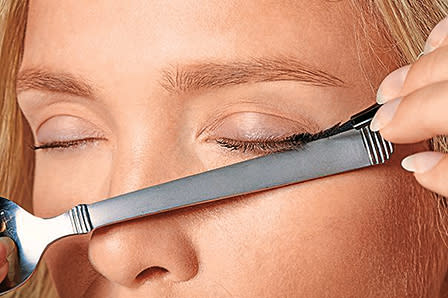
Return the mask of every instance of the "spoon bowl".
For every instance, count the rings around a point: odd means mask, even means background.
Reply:
[[[35,270],[47,246],[62,236],[67,236],[72,229],[64,223],[62,216],[46,219],[37,217],[31,214],[13,202],[0,196],[0,237],[9,237],[15,242],[15,249],[13,258],[9,263],[9,273],[0,284],[0,295],[8,292],[18,287],[27,281]]]

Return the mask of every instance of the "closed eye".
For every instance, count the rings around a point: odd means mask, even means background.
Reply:
[[[83,146],[88,144],[102,140],[107,140],[104,138],[100,138],[94,137],[96,138],[89,137],[91,138],[86,138],[82,139],[65,141],[59,141],[47,143],[40,145],[31,145],[31,149],[36,150],[56,149],[59,150],[66,150],[67,148],[74,149],[77,147]]]
[[[218,138],[215,140],[217,144],[232,151],[239,151],[245,153],[254,153],[265,154],[290,150],[299,149],[308,143],[318,139],[328,137],[336,133],[340,127],[340,123],[339,123],[329,128],[315,133],[304,132],[280,138],[276,137],[271,137],[246,141],[237,140],[229,138]],[[76,140],[60,141],[42,144],[43,145],[30,145],[33,150],[59,149],[58,150],[74,149],[78,147],[102,140],[107,140],[104,138],[93,138],[93,137]]]
[[[329,137],[339,131],[340,123],[339,123],[329,128],[315,133],[306,132],[279,138],[274,136],[261,139],[256,139],[245,141],[228,138],[218,138],[215,140],[219,145],[232,151],[239,151],[245,153],[260,153],[258,154],[279,152],[302,148],[306,144],[321,138]]]

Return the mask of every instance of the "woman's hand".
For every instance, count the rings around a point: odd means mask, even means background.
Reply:
[[[394,143],[416,143],[438,135],[448,135],[448,16],[434,28],[427,40],[424,53],[415,63],[403,67],[393,72],[386,77],[379,88],[377,96],[377,102],[384,105],[380,108],[371,123],[371,130],[380,130],[381,135],[386,139]],[[444,196],[448,196],[448,154],[430,151],[413,154],[403,159],[402,166],[406,169],[413,172],[418,182],[425,187]]]
[[[8,274],[10,262],[14,260],[15,255],[12,255],[16,253],[15,245],[13,241],[8,237],[0,237],[0,282],[2,282]]]

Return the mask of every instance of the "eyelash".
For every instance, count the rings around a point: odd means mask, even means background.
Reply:
[[[279,139],[275,137],[270,137],[262,139],[247,141],[239,141],[234,139],[224,138],[220,138],[215,140],[219,145],[232,151],[241,151],[244,153],[248,152],[263,153],[271,153],[284,151],[301,148],[306,144],[310,142],[321,138],[328,137],[339,131],[341,127],[341,123],[337,123],[337,124],[327,129],[314,133],[305,132],[305,133],[294,134]]]
[[[284,151],[300,147],[300,144],[296,143],[292,140],[291,136],[280,139],[270,138],[247,141],[241,141],[233,139],[225,138],[220,138],[215,140],[219,145],[232,151],[240,151],[244,153],[249,152],[261,153],[266,152],[277,152]]]
[[[219,138],[215,140],[219,145],[232,151],[241,151],[244,153],[248,152],[263,153],[269,153],[285,151],[300,148],[307,143],[321,138],[330,136],[340,129],[340,123],[339,123],[329,128],[315,133],[304,132],[306,133],[295,134],[279,139],[272,137],[256,140],[246,141],[242,141],[226,138]],[[106,140],[103,138],[86,138],[84,139],[52,142],[36,146],[37,145],[31,145],[32,150],[45,150],[56,149],[75,148],[82,145],[100,140]]]
[[[66,148],[71,148],[69,149],[75,148],[82,145],[100,140],[104,140],[104,138],[94,138],[90,137],[92,138],[87,138],[76,140],[64,141],[60,141],[52,142],[40,145],[31,145],[32,150],[41,150],[39,149],[45,150],[56,149],[60,149],[64,150]]]

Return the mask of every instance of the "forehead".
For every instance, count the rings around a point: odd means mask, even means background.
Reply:
[[[322,64],[335,65],[334,56],[342,56],[335,49],[354,40],[352,11],[346,1],[335,2],[322,0],[270,1],[250,0],[242,1],[180,0],[163,1],[131,0],[123,1],[31,0],[26,40],[24,63],[34,64],[53,63],[63,67],[76,65],[82,68],[87,58],[99,67],[104,66],[109,68],[126,64],[128,68],[148,67],[162,61],[180,59],[194,60],[198,58],[227,58],[273,54],[297,55],[306,59],[318,59]]]
[[[360,54],[355,30],[358,22],[349,1],[303,0],[286,1],[270,0],[223,1],[205,0],[186,0],[156,1],[138,0],[116,1],[107,0],[93,1],[65,0],[31,0],[25,43],[25,50],[22,68],[44,67],[54,71],[69,71],[85,77],[111,93],[126,96],[130,90],[141,90],[146,93],[157,78],[159,72],[164,66],[200,62],[222,62],[270,56],[288,56],[335,75],[347,82],[355,82],[359,86],[368,84],[359,66],[363,59],[371,59]]]

